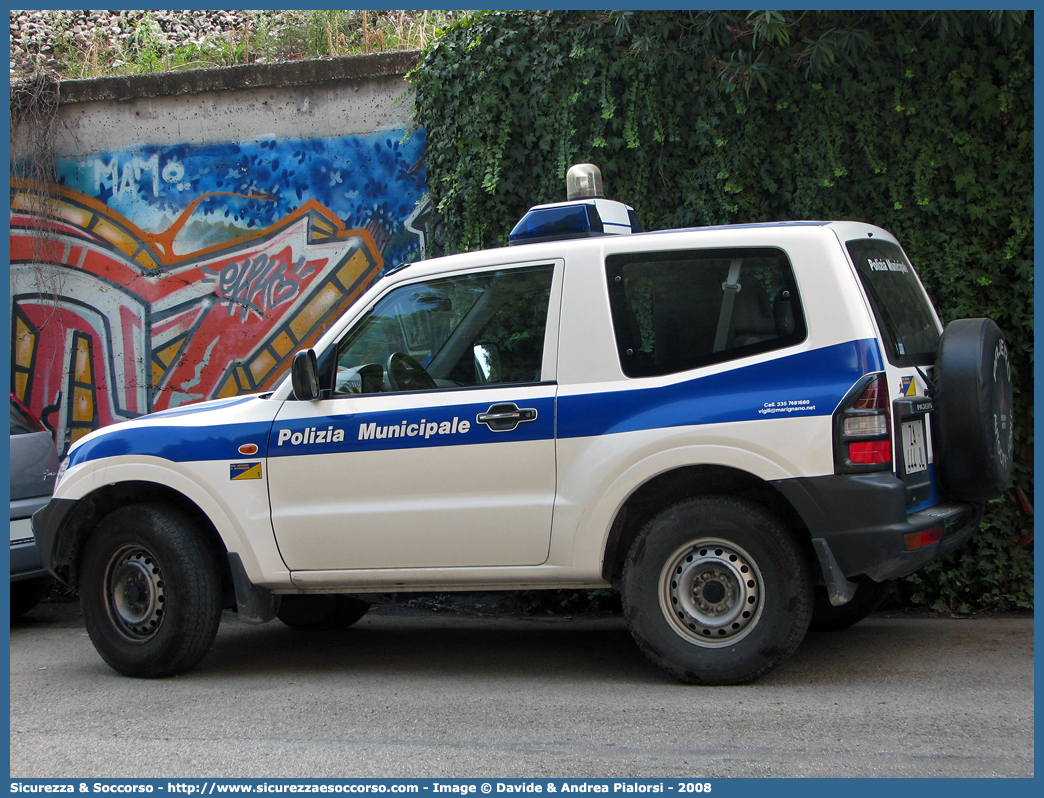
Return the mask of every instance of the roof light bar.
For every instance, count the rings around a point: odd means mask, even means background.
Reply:
[[[592,164],[578,164],[569,169],[566,176],[568,201],[533,206],[509,234],[509,245],[575,239],[595,236],[629,234],[643,231],[633,208],[621,202],[604,198],[600,169]]]
[[[588,237],[604,234],[603,225],[598,213],[593,205],[578,204],[576,205],[554,205],[530,210],[516,225],[509,235],[509,245]]]

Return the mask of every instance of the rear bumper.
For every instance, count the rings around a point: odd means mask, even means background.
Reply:
[[[945,502],[908,516],[906,510],[906,485],[892,474],[841,475],[785,480],[773,483],[801,515],[814,538],[825,542],[844,577],[849,578],[864,574],[877,582],[909,575],[932,560],[965,543],[977,530],[982,510],[981,506],[960,502]],[[940,535],[938,542],[912,550],[907,548],[906,535],[929,530],[939,527]]]
[[[11,542],[10,551],[10,575],[11,581],[20,581],[39,577],[47,575],[42,563],[33,539],[29,537],[28,539],[20,538]],[[12,521],[12,528],[17,522]]]
[[[30,516],[49,502],[50,496],[44,496],[10,501],[10,569],[11,581],[20,581],[44,576],[47,572],[44,568],[36,546]]]

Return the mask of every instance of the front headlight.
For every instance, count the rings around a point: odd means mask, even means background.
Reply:
[[[57,490],[66,472],[69,462],[69,457],[64,457],[61,461],[55,480],[54,489]]]

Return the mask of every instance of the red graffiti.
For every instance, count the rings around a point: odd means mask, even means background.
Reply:
[[[348,230],[330,210],[312,201],[265,230],[184,255],[173,254],[172,238],[185,219],[159,234],[146,233],[101,203],[72,190],[56,186],[58,202],[40,202],[31,184],[14,184],[11,216],[12,350],[12,387],[18,397],[46,420],[65,445],[94,428],[149,412],[199,400],[264,390],[274,385],[297,350],[310,345],[375,279],[384,262],[368,230]]]

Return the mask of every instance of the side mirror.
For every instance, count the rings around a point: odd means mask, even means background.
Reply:
[[[475,371],[477,384],[499,383],[502,379],[502,370],[499,349],[495,343],[485,342],[475,344],[473,348]]]
[[[318,399],[320,395],[319,379],[316,354],[313,349],[308,349],[297,352],[292,360],[291,381],[294,394],[298,400],[311,401]]]

